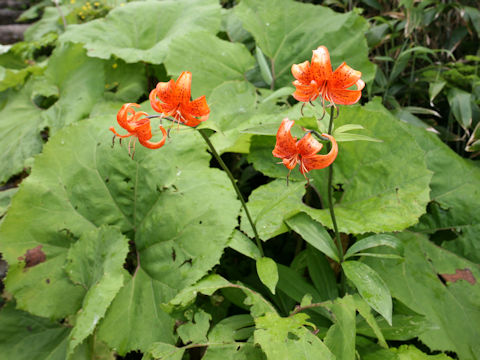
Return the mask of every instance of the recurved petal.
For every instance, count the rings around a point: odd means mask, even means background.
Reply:
[[[172,78],[170,81],[166,82],[159,82],[156,87],[156,95],[162,102],[166,103],[170,103],[175,101],[176,84],[174,80]]]
[[[328,95],[329,101],[330,101],[336,104],[347,105],[351,105],[357,103],[361,97],[361,91],[359,90],[347,90],[333,89],[329,89],[328,91]]]
[[[306,61],[300,64],[293,64],[291,68],[291,71],[293,75],[300,83],[305,84],[309,84],[313,79],[310,65],[309,61]]]
[[[290,132],[291,127],[294,125],[294,121],[287,118],[284,118],[277,132],[276,139],[276,143],[275,147],[272,152],[273,156],[284,159],[288,159],[293,157],[297,155],[296,138],[293,138]]]
[[[361,91],[365,86],[365,82],[363,80],[359,79],[356,83],[357,90]]]
[[[193,116],[198,117],[202,117],[207,116],[207,119],[210,112],[209,106],[208,105],[206,101],[206,96],[202,96],[194,100],[183,106],[182,107],[182,111],[184,111]]]
[[[190,100],[191,94],[191,84],[192,76],[191,72],[185,71],[180,74],[180,75],[176,82],[176,93],[177,103],[183,104],[187,104]]]
[[[150,103],[153,110],[159,113],[163,113],[164,111],[162,105],[162,104],[157,97],[157,89],[154,89],[150,92],[149,97]]]
[[[182,115],[180,119],[180,122],[185,125],[192,127],[195,127],[199,125],[201,121],[207,120],[203,117],[197,118],[187,113],[182,113]]]
[[[161,126],[160,127],[161,132],[162,130],[163,137],[159,142],[153,143],[149,141],[139,137],[139,142],[144,146],[151,149],[157,149],[163,146],[165,143],[167,137],[167,133],[165,129]]]
[[[306,102],[315,100],[318,96],[319,94],[319,90],[317,85],[315,81],[312,80],[310,83],[306,85],[302,84],[297,80],[295,80],[292,84],[296,87],[296,91],[292,94],[293,96],[297,101]]]
[[[332,147],[328,154],[324,155],[315,155],[307,157],[303,156],[302,155],[300,170],[302,174],[310,171],[314,169],[322,169],[332,164],[336,158],[338,154],[338,146],[333,136],[326,134],[322,134],[322,136],[328,137],[332,144]]]
[[[317,82],[319,84],[329,79],[332,74],[332,68],[331,64],[330,57],[328,50],[325,46],[321,46],[314,50],[311,63],[311,69],[313,77]]]
[[[296,145],[297,147],[297,151],[300,153],[302,157],[307,156],[312,156],[316,154],[323,148],[323,144],[319,143],[312,135],[311,133],[307,133],[302,139],[298,141]]]
[[[353,85],[357,83],[357,81],[361,78],[362,72],[355,70],[349,66],[344,62],[333,72],[333,73],[329,81],[329,86],[333,88],[342,89],[346,89]]]

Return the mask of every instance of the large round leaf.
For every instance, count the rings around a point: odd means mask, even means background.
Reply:
[[[126,146],[111,147],[111,134],[107,127],[115,123],[113,113],[111,117],[96,118],[72,126],[61,131],[49,141],[42,155],[37,157],[31,176],[23,182],[0,229],[2,241],[0,250],[11,267],[5,286],[17,299],[20,307],[37,315],[62,317],[77,311],[86,291],[80,286],[75,286],[68,278],[63,268],[68,249],[83,233],[104,225],[115,226],[133,240],[139,253],[141,267],[149,281],[158,281],[168,290],[155,293],[155,305],[170,298],[177,291],[199,279],[218,262],[231,233],[236,224],[239,204],[226,176],[218,170],[209,168],[209,157],[201,137],[192,130],[173,130],[169,142],[159,150],[144,149],[138,143],[134,161],[129,157]],[[43,262],[26,268],[18,258],[37,247],[44,255]]]
[[[364,34],[367,29],[367,24],[365,20],[352,12],[345,14],[338,14],[326,7],[318,6],[287,0],[243,0],[235,9],[235,13],[241,20],[245,29],[253,35],[257,44],[273,64],[276,87],[285,86],[294,80],[290,71],[292,64],[306,61],[311,59],[313,50],[322,45],[327,46],[330,51],[333,66],[340,65],[341,61],[346,61],[349,65],[363,73],[363,79],[368,82],[374,79],[374,66],[368,61],[368,48]]]
[[[220,29],[220,7],[217,0],[167,0],[161,1],[132,2],[116,8],[109,13],[104,19],[99,19],[80,25],[70,25],[67,30],[59,39],[63,42],[69,41],[85,44],[89,56],[107,59],[113,54],[129,63],[143,61],[156,64],[162,63],[168,52],[170,44],[175,42],[176,38],[187,33],[204,30],[215,34]]]
[[[364,107],[341,107],[339,118],[335,119],[335,128],[350,123],[362,125],[365,129],[363,134],[380,139],[382,143],[361,141],[344,142],[340,143],[338,156],[334,163],[334,174],[333,183],[340,191],[334,206],[339,230],[346,233],[381,232],[402,230],[416,223],[425,210],[429,199],[429,183],[432,175],[425,165],[424,153],[407,131],[405,131],[396,118],[391,115],[380,104],[370,103]],[[275,193],[271,192],[274,183],[257,188],[251,195],[252,201],[251,205],[253,216],[257,216],[255,208],[259,211],[268,203],[256,205],[259,200],[268,202],[268,198],[282,201],[278,194],[289,194],[290,208],[282,210],[285,219],[302,210],[326,226],[333,227],[328,209],[319,210],[308,207],[301,202],[302,188],[295,185],[275,186]],[[283,168],[271,154],[274,137],[263,137],[252,142],[250,159],[254,161],[254,166],[267,175],[276,177],[287,172],[275,170],[274,165],[279,168]],[[313,179],[312,183],[323,197],[323,204],[327,208],[326,191],[328,169],[310,171],[308,176]],[[257,220],[260,224],[266,224],[265,230],[273,224],[280,222],[284,219],[278,218],[278,214],[272,219],[274,212],[267,205]],[[286,230],[285,226],[278,226],[269,233],[260,228],[262,238],[267,239]],[[264,146],[263,142],[270,144],[270,147]],[[299,197],[295,201],[292,196]]]

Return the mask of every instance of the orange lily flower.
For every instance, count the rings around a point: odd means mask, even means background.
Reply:
[[[140,105],[133,103],[128,103],[123,105],[119,112],[117,114],[117,121],[121,127],[129,132],[125,135],[121,135],[117,133],[113,126],[109,128],[117,137],[121,138],[133,137],[138,138],[139,142],[144,146],[151,149],[157,149],[161,147],[165,144],[167,133],[161,124],[159,127],[162,132],[163,136],[161,141],[154,143],[149,141],[152,137],[150,120],[146,116],[148,115],[144,112],[136,112],[134,107],[139,107]],[[131,147],[129,142],[129,155],[130,153]],[[135,141],[132,146],[135,147]]]
[[[297,164],[300,164],[300,171],[306,178],[305,174],[314,169],[322,169],[331,165],[336,158],[338,153],[338,146],[333,136],[326,134],[321,134],[332,142],[332,147],[328,154],[324,155],[316,154],[322,149],[323,145],[314,138],[310,132],[297,141],[297,138],[293,138],[290,131],[295,121],[284,118],[278,130],[276,138],[276,144],[272,153],[276,158],[281,158],[284,165],[291,171]]]
[[[293,83],[296,89],[292,96],[297,100],[303,102],[309,102],[314,100],[321,95],[324,101],[328,101],[332,104],[352,105],[358,102],[361,96],[361,91],[365,85],[364,81],[360,79],[362,74],[349,66],[344,61],[333,73],[329,53],[325,46],[319,46],[313,53],[311,64],[307,61],[300,64],[293,64],[291,70],[293,75],[296,79]],[[356,85],[356,90],[348,90],[352,85]]]
[[[181,123],[193,127],[197,126],[200,122],[208,119],[210,111],[204,95],[190,102],[191,92],[191,85],[192,75],[189,71],[184,71],[175,82],[173,79],[168,82],[161,82],[157,84],[156,88],[151,91],[149,97],[151,105],[154,110],[167,116],[171,116]]]

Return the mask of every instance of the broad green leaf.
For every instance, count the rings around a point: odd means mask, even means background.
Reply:
[[[249,338],[253,333],[254,327],[254,321],[252,317],[248,314],[243,314],[239,315],[234,315],[223,319],[216,324],[208,334],[208,338],[210,342],[233,342],[237,340],[245,340]]]
[[[374,235],[362,239],[356,242],[349,248],[345,254],[344,259],[353,256],[357,253],[362,251],[368,249],[381,246],[385,246],[402,251],[402,243],[395,237],[391,235],[385,234],[378,234]]]
[[[393,296],[417,313],[425,316],[427,320],[433,327],[416,336],[432,350],[453,351],[458,354],[459,359],[475,359],[480,351],[478,340],[480,333],[480,303],[480,286],[478,282],[480,275],[477,265],[459,257],[435,245],[422,236],[412,233],[404,233],[401,238],[404,244],[405,252],[405,261],[396,263],[390,260],[372,259],[365,260],[388,284]],[[455,281],[441,281],[440,276],[455,274],[457,269],[466,271],[464,277],[460,277]]]
[[[202,360],[222,360],[226,359],[239,360],[266,360],[266,358],[262,351],[258,347],[251,343],[237,342],[238,343],[226,344],[210,344],[207,349],[204,356],[203,355]]]
[[[419,224],[415,225],[414,230],[429,233],[446,229],[452,229],[461,234],[457,239],[444,243],[447,248],[472,261],[478,262],[480,258],[476,250],[478,242],[478,225],[480,221],[480,169],[473,162],[461,157],[445,144],[435,135],[420,129],[405,125],[405,127],[412,135],[425,152],[425,157],[428,168],[434,173],[431,184],[431,198],[434,202],[429,205],[428,213],[421,217]]]
[[[284,318],[269,312],[263,316],[255,319],[256,327],[254,334],[254,342],[260,345],[268,359],[288,360],[286,359],[312,359],[317,358],[334,360],[335,357],[321,340],[310,332],[304,325],[311,326],[311,324],[307,321],[308,315],[301,313],[288,317]]]
[[[131,282],[127,276],[125,288],[130,292],[120,291],[102,322],[109,324],[101,338],[111,340],[111,328],[118,329],[113,343],[125,353],[132,349],[143,349],[150,344],[137,340],[144,335],[141,331],[137,337],[129,338],[131,328],[147,329],[150,319],[169,319],[166,314],[152,316],[158,305],[171,299],[178,291],[203,277],[219,260],[237,221],[240,205],[225,174],[208,166],[210,157],[200,136],[191,129],[172,135],[172,141],[156,151],[137,146],[134,161],[129,156],[126,147],[117,145],[112,149],[112,137],[107,128],[115,123],[115,116],[111,114],[79,123],[64,129],[51,138],[41,155],[36,158],[32,174],[22,184],[0,228],[1,251],[12,269],[6,280],[6,289],[15,296],[20,307],[35,314],[57,318],[73,314],[80,308],[85,292],[83,287],[72,284],[63,269],[68,248],[85,233],[103,225],[116,226],[134,242],[140,264]],[[46,261],[23,271],[24,265],[17,258],[40,245]],[[158,331],[151,332],[151,341],[171,341],[171,321],[158,321]],[[142,303],[148,288],[148,302]],[[178,214],[177,208],[182,208],[182,215]],[[17,236],[22,231],[21,242]],[[131,306],[121,308],[125,303]],[[140,284],[136,283],[141,274]]]
[[[262,283],[269,289],[272,294],[275,294],[275,290],[278,280],[278,274],[277,265],[273,259],[266,257],[261,257],[256,260],[256,267],[257,273]]]
[[[182,360],[185,349],[176,347],[172,344],[158,342],[151,345],[146,353],[142,358],[142,360],[151,360],[155,359],[164,360]]]
[[[450,360],[453,359],[445,354],[432,355],[428,355],[418,349],[413,345],[403,345],[396,349],[392,349],[396,354],[399,360]]]
[[[6,105],[0,112],[0,150],[5,156],[5,160],[0,163],[0,183],[22,170],[26,159],[39,152],[42,147],[42,140],[40,133],[45,127],[49,128],[50,135],[65,125],[81,119],[87,116],[95,103],[104,91],[103,72],[103,66],[100,61],[87,58],[80,46],[57,47],[52,55],[42,78],[43,86],[41,92],[47,90],[47,96],[52,95],[52,91],[57,91],[59,95],[58,101],[46,110],[39,108],[33,101],[39,90],[38,83],[30,79],[18,93],[11,90],[7,93],[8,101]]]
[[[7,102],[5,106],[0,112],[0,151],[4,156],[2,162],[0,162],[0,182],[4,182],[13,175],[22,171],[25,160],[42,150],[42,139],[40,135],[41,119],[39,116],[39,111],[31,101],[30,96],[33,90],[32,86],[26,84],[22,90],[18,92],[11,89],[6,92],[6,96]]]
[[[390,325],[382,318],[376,318],[375,321],[381,332],[387,340],[404,341],[410,340],[417,337],[421,334],[428,330],[435,330],[435,326],[434,326],[425,320],[425,316],[408,314],[396,314],[394,313],[392,317],[392,325]],[[367,321],[367,319],[364,315],[364,320],[357,321],[357,333],[363,335],[373,337],[377,336],[372,326]]]
[[[346,276],[355,286],[362,297],[371,307],[385,318],[390,325],[392,322],[392,301],[389,289],[384,280],[370,267],[362,262],[354,261],[346,261],[342,263],[342,268]]]
[[[115,349],[118,354],[124,355],[132,349],[141,349],[145,352],[152,343],[161,341],[167,343],[174,344],[175,340],[173,335],[174,319],[164,312],[161,307],[161,303],[174,296],[176,291],[161,282],[151,278],[145,271],[139,268],[135,275],[129,279],[114,299],[98,328],[98,337]]]
[[[106,62],[104,67],[105,75],[105,98],[106,98],[112,101],[129,102],[136,102],[139,97],[147,90],[147,81],[145,71],[145,65],[140,63],[132,64],[128,64],[120,59],[111,59],[110,61]]]
[[[447,97],[451,110],[454,117],[461,126],[465,129],[470,128],[472,121],[472,108],[470,103],[471,99],[471,94],[457,88],[451,88],[447,93]]]
[[[44,8],[44,10],[42,18],[31,26],[27,28],[24,34],[24,41],[37,41],[41,39],[45,34],[52,32],[57,33],[61,33],[63,30],[63,25],[57,8],[53,6],[49,6]],[[62,11],[66,16],[68,13],[66,6],[62,6]]]
[[[308,272],[311,279],[322,300],[333,300],[338,297],[338,292],[335,274],[327,259],[324,254],[310,246],[307,249],[307,260]]]
[[[67,264],[65,269],[72,281],[88,289],[83,302],[82,311],[78,314],[72,331],[69,336],[68,355],[72,354],[74,350],[88,335],[92,334],[99,320],[103,318],[107,309],[118,292],[123,285],[124,276],[123,271],[123,264],[128,251],[128,239],[115,229],[104,227],[93,230],[81,236],[79,240],[70,248],[67,257]]]
[[[416,223],[425,210],[429,197],[429,185],[432,173],[427,169],[424,158],[424,152],[396,118],[388,113],[380,104],[370,103],[364,107],[345,107],[340,110],[340,116],[335,120],[338,127],[355,122],[365,128],[366,135],[381,139],[382,143],[363,142],[343,143],[339,144],[339,154],[333,165],[333,182],[337,188],[341,186],[341,193],[334,194],[340,197],[335,204],[335,212],[339,230],[346,233],[383,232],[401,230]],[[281,186],[281,182],[272,182],[255,190],[250,197],[252,212],[256,219],[261,200],[266,205],[266,201],[282,202],[281,210],[272,210],[268,213],[262,214],[262,218],[256,221],[260,224],[265,223],[271,226],[279,222],[282,215],[290,217],[301,211],[305,212],[314,219],[331,228],[332,224],[328,209],[314,209],[302,204],[301,200],[303,193],[300,183]],[[259,145],[252,144],[249,159],[253,162],[256,169],[269,176],[278,177],[285,177],[288,172],[282,165],[276,165],[276,160],[271,154],[275,142],[275,138],[264,137],[258,140]],[[326,197],[327,169],[312,170],[308,175],[321,196],[324,207],[328,204]],[[263,228],[259,226],[262,238],[266,239],[285,231],[285,228],[278,226],[262,234]],[[284,202],[284,196],[279,194],[289,194],[288,203]],[[293,169],[291,174],[298,173],[298,169]]]
[[[312,50],[323,44],[329,48],[332,61],[334,67],[344,61],[357,70],[361,71],[366,82],[372,81],[374,76],[374,66],[368,60],[368,47],[364,35],[367,28],[367,23],[363,18],[351,12],[347,14],[339,14],[326,7],[285,0],[265,0],[261,1],[249,0],[243,0],[235,9],[235,13],[241,20],[245,29],[251,33],[264,54],[274,62],[274,70],[272,74],[277,88],[288,85],[294,80],[290,71],[292,64],[312,59]]]
[[[257,228],[258,233],[261,239],[267,240],[277,235],[288,231],[288,227],[284,223],[284,219],[288,219],[296,214],[302,209],[307,208],[302,202],[302,198],[304,191],[304,184],[299,182],[291,182],[288,187],[285,180],[275,180],[254,190],[249,197],[248,206],[251,215]],[[253,232],[244,212],[242,213],[241,229],[251,237],[253,236]]]
[[[216,33],[220,26],[220,6],[216,0],[182,0],[174,1],[168,0],[159,2],[155,1],[147,1],[131,2],[114,9],[103,19],[98,19],[79,25],[69,25],[67,30],[60,38],[60,42],[68,42],[83,43],[88,52],[88,56],[107,59],[114,55],[128,63],[133,63],[141,61],[156,64],[162,63],[169,52],[171,44],[178,43],[179,37],[191,32],[205,31]]]
[[[18,190],[18,188],[12,188],[10,189],[4,190],[0,192],[0,218],[4,216],[11,203],[11,200],[14,195]]]
[[[288,86],[287,87],[283,87],[275,91],[262,100],[262,104],[263,103],[276,99],[291,95],[295,90],[296,89]]]
[[[348,295],[343,298],[339,298],[329,305],[330,310],[334,313],[334,323],[329,329],[324,340],[325,344],[336,357],[336,359],[355,360],[355,345],[356,327],[355,322],[356,306],[352,296]]]
[[[67,339],[69,329],[57,322],[53,322],[45,318],[37,317],[22,311],[16,310],[12,304],[8,304],[0,310],[0,342],[0,351],[4,359],[28,360],[32,359],[45,360],[64,360],[66,355]]]
[[[184,344],[190,343],[203,343],[207,342],[207,333],[210,327],[211,315],[207,313],[200,309],[199,311],[195,312],[194,316],[192,320],[182,325],[177,328],[177,332],[181,339]]]
[[[18,86],[23,84],[30,74],[40,74],[43,72],[43,68],[39,66],[31,66],[21,69],[11,69],[0,66],[0,91],[4,91],[9,88]]]
[[[388,348],[385,338],[376,319],[372,313],[371,308],[368,303],[366,303],[357,293],[353,297],[355,304],[356,309],[364,320],[368,325],[368,329],[374,335],[369,335],[377,338],[380,346],[384,348]],[[356,332],[359,333],[358,328],[358,320],[357,322],[357,327]],[[395,316],[393,314],[392,318]],[[380,319],[384,320],[383,318]]]
[[[260,252],[253,240],[249,238],[243,233],[241,231],[235,230],[231,238],[229,243],[229,247],[244,255],[254,259],[260,258],[261,256]]]
[[[293,230],[302,236],[305,241],[329,257],[339,263],[338,251],[333,240],[323,226],[304,213],[300,213],[286,220],[286,224]]]
[[[191,71],[193,75],[192,82],[192,94],[193,98],[203,95],[209,96],[214,88],[228,81],[232,81],[236,80],[241,81],[245,79],[245,74],[254,64],[254,58],[243,44],[239,43],[232,43],[228,41],[222,40],[210,33],[204,32],[195,32],[179,38],[171,44],[165,62],[165,66],[169,75],[173,77],[179,76],[181,72],[187,70]]]
[[[231,283],[222,277],[216,274],[213,274],[206,277],[195,284],[182,290],[172,299],[169,302],[164,308],[169,311],[173,309],[174,306],[184,307],[193,302],[199,293],[206,295],[211,295],[219,289],[232,288],[241,290],[246,295],[245,304],[251,306],[252,316],[260,316],[267,312],[276,312],[275,308],[264,298],[258,293],[243,285]]]

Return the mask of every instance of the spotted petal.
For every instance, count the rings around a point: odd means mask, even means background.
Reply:
[[[339,89],[346,89],[355,84],[360,80],[362,73],[359,71],[355,70],[349,66],[344,62],[333,72],[333,73],[329,81],[329,87]]]
[[[346,90],[330,89],[328,92],[328,98],[327,100],[332,102],[336,104],[347,105],[351,105],[357,103],[361,97],[361,91],[359,90]]]
[[[329,138],[332,144],[332,147],[328,154],[324,155],[303,156],[301,162],[300,172],[303,174],[310,171],[316,169],[322,169],[327,167],[333,163],[337,156],[338,152],[338,146],[333,136],[326,134],[322,134],[322,136]]]
[[[311,70],[314,78],[317,82],[319,84],[327,80],[331,77],[332,73],[332,68],[331,64],[330,57],[328,50],[325,46],[321,46],[314,50],[311,63]]]
[[[293,64],[291,68],[291,71],[293,75],[300,83],[305,84],[309,84],[313,78],[309,61],[306,61],[300,64]]]
[[[191,93],[191,86],[192,76],[191,72],[187,71],[183,71],[180,75],[176,82],[175,102],[181,104],[186,104],[190,101]]]
[[[302,139],[297,142],[297,149],[301,156],[304,157],[312,156],[316,154],[323,148],[323,144],[319,143],[312,135],[311,133],[307,133]]]
[[[290,159],[297,155],[296,138],[293,138],[290,132],[290,130],[294,124],[294,121],[287,118],[284,118],[277,132],[276,139],[276,144],[272,154],[276,157],[284,159]]]

